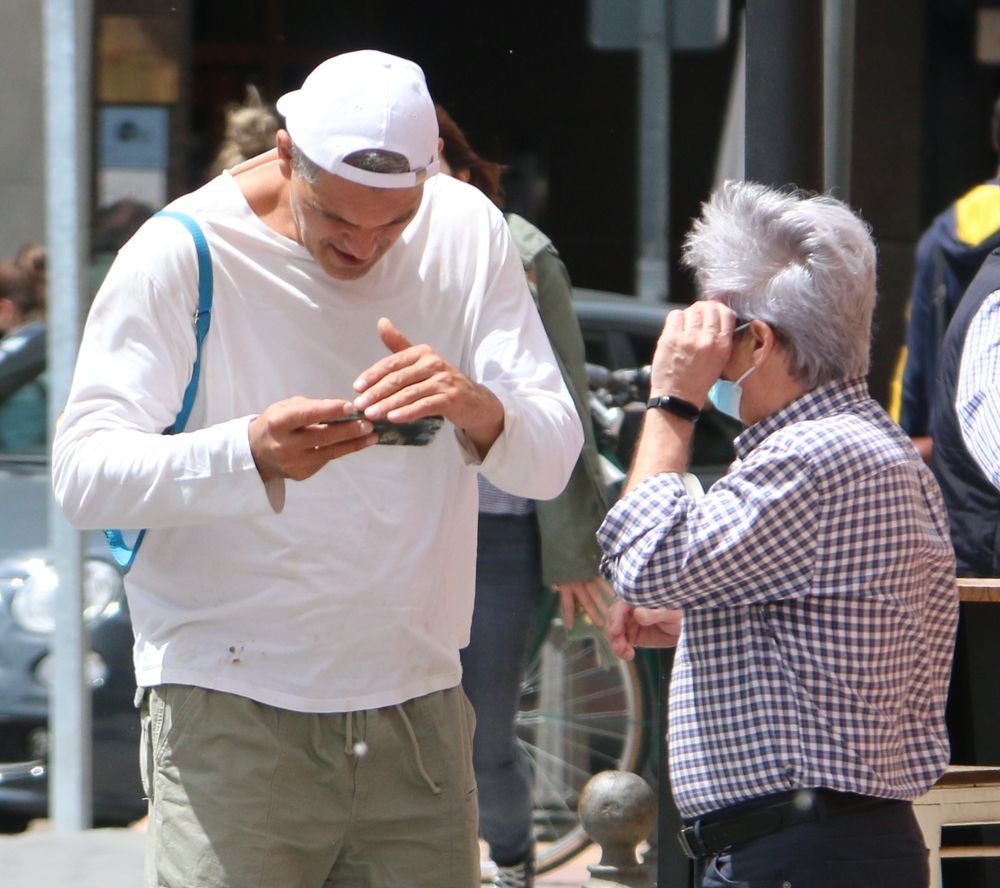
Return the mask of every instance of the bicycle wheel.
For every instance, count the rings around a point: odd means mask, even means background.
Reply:
[[[648,750],[651,724],[649,681],[642,663],[621,661],[611,651],[602,631],[583,621],[568,632],[560,618],[550,620],[548,631],[532,658],[522,688],[517,730],[520,742],[532,761],[534,778],[533,796],[537,872],[546,872],[566,862],[591,842],[580,824],[577,812],[579,797],[589,778],[603,770],[641,770]]]

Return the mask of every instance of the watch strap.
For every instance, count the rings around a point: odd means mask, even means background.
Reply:
[[[665,395],[650,398],[647,402],[647,409],[659,408],[683,419],[694,422],[702,415],[700,409],[690,402],[675,396]]]

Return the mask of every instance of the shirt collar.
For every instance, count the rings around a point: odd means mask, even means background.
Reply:
[[[870,398],[866,380],[860,377],[823,384],[801,396],[785,407],[761,420],[741,433],[734,441],[735,455],[742,460],[769,436],[783,427],[796,423],[820,418],[844,410],[850,405]]]

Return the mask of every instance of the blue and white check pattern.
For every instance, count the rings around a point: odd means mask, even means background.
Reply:
[[[597,536],[606,554],[601,567],[621,598],[634,605],[683,608],[684,620],[670,687],[669,754],[674,795],[683,816],[694,817],[748,799],[795,788],[819,786],[888,798],[911,799],[926,791],[948,763],[949,749],[944,717],[958,605],[948,521],[937,485],[906,437],[869,395],[863,379],[822,386],[744,432],[736,441],[737,461],[703,498],[687,497],[678,474],[659,474],[641,482],[612,508]]]
[[[1000,289],[987,297],[976,313],[969,326],[963,348],[955,404],[964,443],[980,468],[993,485],[1000,490]]]

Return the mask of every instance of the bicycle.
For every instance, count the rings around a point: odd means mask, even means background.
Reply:
[[[602,629],[581,618],[568,630],[560,616],[557,595],[543,596],[527,674],[523,682],[517,728],[519,740],[532,761],[534,777],[534,820],[537,872],[544,873],[565,863],[592,842],[579,823],[577,808],[581,791],[593,775],[605,770],[643,771],[649,760],[656,731],[658,688],[655,654],[644,652],[630,663],[619,659],[612,653]],[[591,409],[599,450],[606,461],[610,498],[615,497],[625,476],[621,469],[633,447],[648,387],[648,372],[644,369],[611,371],[588,364]]]
[[[642,772],[650,754],[656,719],[656,670],[646,653],[627,663],[612,654],[602,630],[581,619],[568,631],[558,613],[558,601],[554,596],[541,611],[542,626],[522,689],[517,726],[519,741],[532,759],[534,778],[534,820],[537,872],[543,873],[562,865],[592,842],[580,824],[577,811],[581,791],[592,776],[607,769]]]
[[[659,757],[658,733],[661,660],[656,650],[640,650],[633,662],[620,661],[612,652],[602,630],[583,619],[568,631],[560,618],[557,596],[544,596],[527,674],[522,686],[521,705],[517,723],[518,737],[534,764],[536,869],[540,873],[556,868],[578,854],[591,842],[578,821],[577,808],[581,791],[592,776],[604,770],[626,770],[644,775],[654,783]],[[587,364],[590,404],[599,451],[606,462],[610,502],[617,497],[639,433],[649,393],[649,367],[611,369]],[[741,426],[717,411],[708,411],[697,424],[692,451],[696,458],[691,470],[699,482],[688,489],[707,488],[725,472],[733,457],[732,442]]]

